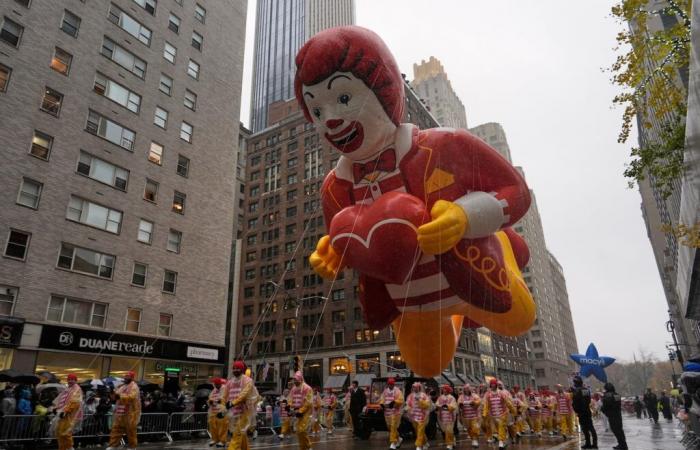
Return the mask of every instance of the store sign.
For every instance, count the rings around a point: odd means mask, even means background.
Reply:
[[[48,325],[43,325],[39,346],[42,348],[100,354],[158,358],[185,361],[193,360],[223,362],[219,357],[223,353],[222,348],[212,347],[193,347],[184,342],[132,335],[127,335],[75,328],[70,328]]]
[[[18,346],[20,343],[24,326],[24,320],[10,317],[3,318],[0,318],[0,346]]]

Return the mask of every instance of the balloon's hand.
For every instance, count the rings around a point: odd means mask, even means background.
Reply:
[[[432,220],[418,228],[417,232],[418,238],[418,244],[423,252],[431,255],[444,253],[452,249],[463,237],[468,225],[468,219],[466,214],[460,206],[452,202],[443,200],[439,200],[432,206],[431,213]]]
[[[338,273],[342,268],[341,256],[336,252],[330,244],[330,237],[327,234],[318,241],[315,251],[310,255],[309,260],[311,266],[315,272],[323,278],[328,279],[332,279],[336,278]]]

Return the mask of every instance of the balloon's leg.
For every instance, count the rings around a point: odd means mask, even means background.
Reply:
[[[442,311],[430,311],[426,312],[405,312],[395,320],[392,324],[402,358],[411,370],[420,376],[431,377],[439,375],[448,365],[454,356],[462,327],[463,316],[457,315],[449,315]]]

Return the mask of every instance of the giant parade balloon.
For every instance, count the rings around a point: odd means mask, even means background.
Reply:
[[[360,275],[360,299],[366,323],[376,330],[392,325],[402,357],[416,374],[433,377],[446,368],[453,357],[462,327],[486,327],[501,335],[516,336],[527,332],[535,320],[535,304],[520,272],[530,257],[526,242],[511,228],[527,211],[530,205],[529,189],[520,173],[494,149],[465,130],[445,128],[421,130],[412,124],[402,122],[405,102],[404,83],[395,59],[383,41],[374,32],[354,25],[323,30],[305,43],[296,56],[295,94],[302,110],[329,146],[340,155],[336,166],[327,174],[322,189],[322,206],[328,234],[321,238],[309,261],[314,270],[323,278],[334,279],[343,268],[356,269]]]
[[[607,375],[604,369],[610,365],[615,361],[615,358],[604,356],[599,356],[596,346],[591,342],[588,347],[585,355],[577,354],[571,354],[570,358],[580,366],[580,375],[582,378],[586,378],[592,375],[603,383],[607,383]]]

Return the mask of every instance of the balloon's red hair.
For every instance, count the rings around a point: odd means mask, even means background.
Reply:
[[[386,45],[376,33],[358,26],[345,26],[324,30],[310,38],[299,51],[296,57],[295,95],[308,121],[313,121],[303,98],[302,85],[314,85],[326,79],[336,72],[349,72],[364,82],[375,94],[390,119],[397,125],[402,121],[404,108],[404,90],[402,77],[395,59]]]

